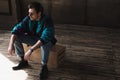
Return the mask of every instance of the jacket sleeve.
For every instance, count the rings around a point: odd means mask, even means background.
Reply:
[[[14,27],[11,32],[13,34],[20,35],[26,32],[27,31],[27,27],[29,18],[27,15],[23,20],[16,25]]]
[[[45,44],[52,40],[54,36],[55,31],[54,28],[53,22],[50,18],[46,20],[44,28],[41,36],[40,39],[41,40],[43,44]]]

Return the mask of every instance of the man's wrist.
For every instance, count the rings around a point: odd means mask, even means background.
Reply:
[[[33,52],[33,49],[31,48],[28,49],[32,52]]]

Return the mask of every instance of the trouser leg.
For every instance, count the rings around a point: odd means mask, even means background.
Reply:
[[[14,43],[15,51],[15,52],[19,57],[23,57],[24,55],[24,51],[22,43],[24,43],[28,45],[33,45],[37,42],[38,38],[33,36],[32,37],[28,35],[21,35],[23,36],[18,36]]]
[[[53,45],[51,42],[48,42],[48,43],[42,46],[41,47],[42,59],[42,63],[43,65],[47,65],[49,57],[50,50]]]
[[[16,38],[14,45],[16,54],[20,57],[21,57],[21,60],[17,66],[13,67],[13,70],[17,70],[22,69],[28,67],[28,61],[24,60],[24,51],[22,43],[25,43],[29,45],[33,45],[38,41],[38,37],[26,35],[21,35],[23,36],[17,36],[17,40]]]
[[[18,56],[23,57],[24,55],[24,51],[22,43],[24,43],[29,45],[33,45],[40,39],[38,37],[26,35],[21,35],[23,36],[18,36],[18,37],[15,42],[14,44],[15,48],[15,51]],[[46,44],[41,46],[41,50],[42,60],[42,64],[47,64],[49,56],[50,50],[53,45],[51,42],[49,42]]]
[[[51,42],[48,42],[48,43],[42,46],[41,46],[42,60],[42,65],[40,73],[40,80],[42,79],[46,79],[48,75],[48,69],[47,65],[49,57],[50,50],[53,45]]]
[[[14,44],[15,49],[15,53],[20,57],[23,57],[24,55],[24,51],[22,43],[20,41],[16,40]]]

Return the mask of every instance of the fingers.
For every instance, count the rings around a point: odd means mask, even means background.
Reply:
[[[30,58],[30,56],[29,55],[25,55],[24,58],[24,60],[28,61]]]
[[[24,59],[28,61],[30,58],[31,51],[28,50],[25,54]]]
[[[29,58],[26,54],[24,57],[24,60],[28,61],[29,59]]]
[[[8,49],[8,52],[11,56],[12,54],[12,50],[10,49]]]
[[[8,53],[11,55],[13,55],[14,52],[15,54],[15,52],[14,48],[9,47],[8,49]]]

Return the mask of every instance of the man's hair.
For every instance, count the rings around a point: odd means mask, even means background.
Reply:
[[[43,6],[38,2],[31,2],[28,6],[28,8],[34,8],[38,14],[38,12],[42,12],[40,13],[43,14]]]

